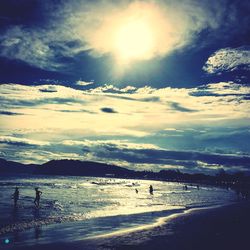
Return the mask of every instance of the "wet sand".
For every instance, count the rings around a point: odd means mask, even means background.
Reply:
[[[76,250],[81,249],[148,249],[195,250],[211,250],[224,249],[228,250],[233,249],[246,250],[250,249],[250,202],[243,201],[234,204],[222,207],[208,209],[196,210],[168,219],[166,223],[150,229],[120,234],[96,239],[73,242],[48,244],[44,245],[36,245],[29,247],[18,248],[8,245],[3,249],[24,249],[31,250],[49,249],[53,250],[57,249],[66,250],[72,249]]]

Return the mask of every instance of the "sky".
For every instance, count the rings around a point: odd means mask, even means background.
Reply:
[[[178,169],[183,172],[216,174],[222,168],[229,172],[244,171],[250,173],[250,87],[249,83],[250,73],[250,2],[246,0],[170,0],[146,1],[123,0],[119,1],[105,0],[96,1],[78,0],[1,0],[0,8],[0,158],[25,163],[43,163],[53,159],[70,159],[99,161],[126,167],[131,169],[157,171],[165,169]]]

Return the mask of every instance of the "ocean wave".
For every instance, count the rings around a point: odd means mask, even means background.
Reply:
[[[167,211],[168,213],[172,211],[181,210],[186,208],[182,206],[171,206],[164,204],[158,203],[154,203],[154,204],[136,207],[131,211],[133,212],[128,212],[128,210],[120,210],[110,209],[106,208],[105,210],[100,210],[87,213],[73,213],[70,215],[50,216],[46,218],[38,218],[28,221],[28,220],[11,224],[5,225],[0,228],[0,235],[20,231],[24,231],[36,227],[67,222],[82,221],[89,219],[94,219],[108,217],[120,216],[127,215],[132,215],[130,216],[141,214],[156,212],[161,212]],[[60,203],[55,202],[53,206],[61,206]],[[45,205],[40,209],[45,209],[46,207]],[[34,209],[38,212],[40,210]]]
[[[19,231],[22,231],[36,227],[41,226],[58,223],[76,221],[83,220],[89,217],[85,216],[87,215],[79,214],[71,214],[73,215],[65,216],[51,217],[40,219],[30,220],[32,221],[19,222],[7,225],[0,228],[0,235],[2,235],[8,233]]]

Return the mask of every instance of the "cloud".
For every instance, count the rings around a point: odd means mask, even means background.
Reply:
[[[123,25],[133,21],[143,20],[144,23],[149,23],[149,26],[153,33],[152,49],[145,54],[146,60],[156,56],[163,56],[176,49],[179,49],[190,44],[202,30],[207,29],[207,31],[218,29],[222,24],[229,23],[230,19],[225,17],[226,5],[225,1],[215,1],[205,2],[189,0],[183,1],[173,1],[120,1],[119,3],[110,1],[100,2],[97,4],[86,4],[84,8],[79,7],[79,13],[77,13],[73,22],[77,25],[76,19],[82,24],[77,27],[79,34],[86,43],[86,46],[90,49],[90,53],[95,56],[100,56],[107,53],[116,54],[117,44],[113,44],[117,39],[117,35],[123,27]],[[231,19],[234,19],[234,13],[231,11]],[[82,19],[84,15],[85,20]],[[105,34],[109,34],[107,37]]]
[[[1,56],[6,57],[12,59],[16,59],[21,60],[33,66],[44,69],[57,70],[61,69],[61,65],[56,59],[56,50],[51,49],[50,46],[51,40],[53,40],[54,34],[48,34],[52,33],[47,30],[32,30],[32,28],[25,28],[21,26],[15,26],[9,28],[4,35],[1,36],[0,40]]]
[[[56,87],[52,85],[47,85],[49,86],[45,86],[42,88],[38,90],[41,92],[52,93],[57,92]]]
[[[10,111],[0,110],[0,115],[5,115],[9,116],[18,115],[25,115],[22,113],[12,112]]]
[[[120,94],[131,94],[136,92],[137,90],[137,88],[133,86],[127,86],[124,88],[120,88],[115,86],[111,84],[105,84],[98,87],[93,88],[88,91],[91,93],[103,93]]]
[[[113,109],[113,108],[103,107],[105,108],[101,108],[101,111],[105,113],[116,113],[118,112]]]
[[[249,155],[250,149],[249,142],[250,134],[249,124],[250,120],[248,112],[250,105],[249,101],[250,87],[246,85],[229,82],[220,82],[189,89],[173,88],[132,87],[121,88],[109,86],[95,87],[85,90],[56,85],[29,86],[14,84],[4,84],[0,86],[0,97],[4,110],[18,110],[18,113],[31,114],[27,116],[18,115],[8,116],[2,116],[0,128],[1,134],[1,150],[14,161],[15,154],[20,159],[22,152],[26,152],[27,159],[37,160],[34,154],[28,156],[27,149],[42,155],[42,152],[51,152],[51,156],[61,157],[72,154],[73,159],[84,159],[109,162],[134,168],[142,166],[156,168],[164,168],[171,166],[182,167],[186,170],[198,171],[203,165],[211,169],[222,166],[243,168],[246,164],[244,156]],[[46,161],[46,157],[38,156],[37,161]],[[53,92],[41,92],[40,89],[53,90]],[[118,111],[118,115],[110,115]],[[102,114],[99,110],[109,115]]]
[[[33,87],[29,87],[16,84],[4,84],[0,86],[2,91],[0,97],[2,106],[22,107],[37,106],[41,105],[54,104],[63,104],[70,105],[73,103],[78,103],[82,104],[84,101],[76,90],[69,88],[57,85],[58,86],[52,85],[45,85]],[[64,93],[65,90],[68,93]],[[75,95],[78,94],[78,96]]]
[[[88,159],[104,159],[107,161],[124,161],[128,163],[141,164],[181,165],[185,167],[196,166],[198,165],[198,162],[203,162],[207,164],[216,164],[222,166],[245,166],[250,168],[249,160],[249,156],[240,155],[232,154],[227,154],[206,152],[192,151],[184,151],[168,150],[164,149],[152,144],[138,143],[132,143],[127,140],[83,140],[79,141],[67,140],[60,144],[71,147],[81,147],[82,151],[86,157],[91,157]]]
[[[99,161],[123,166],[137,170],[150,169],[156,170],[177,168],[181,169],[185,172],[193,172],[206,171],[210,173],[216,171],[222,167],[229,171],[239,171],[241,170],[250,171],[250,156],[242,154],[227,154],[202,151],[186,150],[171,150],[165,149],[150,143],[134,143],[127,140],[97,140],[99,139],[89,140],[85,139],[81,140],[66,140],[50,143],[6,136],[0,138],[0,143],[12,146],[10,147],[5,147],[4,157],[9,159],[16,160],[27,163],[43,163],[52,159],[73,159],[95,161]]]
[[[151,168],[158,170],[167,165],[180,167],[179,166],[184,167],[184,170],[189,171],[197,170],[201,167],[208,170],[214,170],[222,167],[222,166],[229,169],[233,167],[240,169],[244,169],[250,170],[250,157],[243,155],[229,155],[223,154],[193,151],[176,151],[163,149],[151,144],[140,144],[130,143],[126,141],[114,141],[83,141],[78,143],[70,141],[64,143],[72,145],[81,145],[85,157],[90,157],[90,159],[94,159],[105,160],[107,162],[119,162],[127,163],[127,166],[134,168],[133,164],[146,164],[151,165]],[[157,163],[158,167],[154,167]]]
[[[66,109],[64,110],[56,110],[57,112],[70,113],[86,113],[91,114],[95,114],[98,112],[95,112],[83,109],[76,109],[78,110],[70,109]]]
[[[207,61],[203,67],[203,70],[210,74],[213,74],[226,71],[233,71],[239,69],[241,69],[250,70],[250,48],[245,46],[246,47],[232,48],[227,48],[221,49],[217,51],[209,57]]]
[[[4,84],[0,86],[0,96],[2,107],[6,110],[18,109],[18,113],[30,114],[29,119],[16,116],[15,120],[10,120],[2,119],[4,127],[17,128],[42,128],[45,120],[47,127],[61,129],[68,128],[76,131],[83,130],[86,135],[106,134],[113,135],[141,134],[143,136],[154,131],[163,130],[168,127],[178,126],[182,124],[200,125],[209,121],[221,122],[232,121],[247,121],[248,113],[250,90],[248,86],[231,82],[222,82],[220,83],[210,84],[195,88],[186,89],[170,88],[152,88],[147,86],[139,88],[121,88],[109,86],[98,87],[86,90],[78,90],[58,85],[26,86],[14,84]],[[115,113],[119,110],[119,116],[112,116],[112,122],[105,116],[100,116],[100,110],[105,113]],[[40,89],[49,90],[53,90],[48,92]],[[91,128],[88,124],[94,124]],[[111,102],[113,107],[109,106]]]
[[[48,142],[40,141],[33,140],[24,138],[20,138],[12,136],[0,136],[0,143],[2,144],[6,144],[20,146],[42,146],[49,145],[49,143]]]
[[[70,105],[73,103],[81,103],[84,101],[79,99],[71,98],[51,97],[52,98],[47,97],[49,98],[32,99],[28,100],[13,100],[13,107],[17,106],[34,106],[52,104],[65,104]],[[0,99],[3,104],[3,105],[7,104],[9,100],[6,98],[4,97],[0,98]],[[47,93],[52,93],[50,92],[44,91]]]
[[[173,128],[165,128],[164,131],[172,132],[176,132],[181,133],[185,131],[179,129]]]
[[[86,86],[94,84],[94,81],[86,82],[87,81],[78,80],[76,83],[77,86]]]
[[[173,101],[170,105],[172,108],[178,111],[183,112],[197,112],[197,110],[193,109],[186,108],[182,106],[178,103],[174,102]]]
[[[239,99],[239,100],[248,98],[250,94],[250,88],[246,85],[238,84],[231,81],[232,82],[226,82],[212,83],[205,85],[200,86],[195,89],[196,90],[191,90],[189,94],[192,96],[202,96],[221,97],[231,97],[235,100]]]
[[[73,153],[55,152],[39,149],[34,148],[30,148],[22,150],[24,147],[19,148],[19,150],[14,150],[8,155],[8,159],[11,160],[28,164],[36,163],[41,164],[47,162],[51,160],[60,159],[68,159],[81,160],[85,160],[79,154]]]
[[[71,72],[72,66],[78,63],[77,57],[85,53],[95,57],[103,56],[107,54],[117,56],[117,44],[114,44],[117,34],[128,22],[142,18],[143,22],[148,23],[150,32],[153,32],[153,43],[150,50],[145,55],[145,59],[160,57],[191,44],[202,30],[212,31],[226,24],[233,30],[230,25],[234,25],[234,21],[237,13],[230,11],[230,19],[227,14],[227,1],[212,1],[206,2],[190,0],[174,1],[130,1],[126,0],[120,1],[65,1],[59,3],[43,1],[39,6],[39,10],[35,10],[38,17],[32,25],[25,18],[18,22],[9,22],[0,34],[0,56],[15,60],[20,60],[39,68],[51,71],[56,71]],[[13,10],[16,6],[13,3]]]
[[[74,158],[83,159],[88,160],[99,161],[121,165],[134,169],[141,170],[140,166],[146,165],[150,168],[156,170],[164,169],[168,166],[179,168],[180,167],[185,171],[189,172],[196,171],[213,171],[223,167],[229,170],[250,170],[250,155],[232,154],[228,154],[205,152],[193,151],[189,150],[185,151],[169,150],[161,148],[152,144],[140,143],[132,143],[127,140],[81,140],[77,141],[71,140],[66,140],[57,144],[51,145],[54,149],[59,147],[59,150],[53,150],[53,154],[61,155],[70,154],[74,155]]]

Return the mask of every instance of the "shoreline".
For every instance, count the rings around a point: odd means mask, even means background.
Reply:
[[[248,249],[250,242],[249,232],[250,218],[250,201],[242,201],[227,205],[210,208],[192,209],[166,221],[162,226],[149,230],[139,232],[135,232],[127,235],[121,235],[117,237],[112,237],[99,243],[98,249],[125,249],[162,249],[181,250],[185,249],[192,250],[201,250],[242,249]],[[88,249],[96,249],[91,247]]]
[[[250,238],[245,237],[246,231],[245,229],[246,223],[250,223],[250,216],[248,213],[250,206],[250,201],[241,201],[241,202],[210,207],[188,209],[181,213],[177,213],[164,217],[159,218],[155,223],[137,228],[128,229],[84,239],[79,241],[69,242],[57,242],[53,243],[19,247],[15,246],[7,246],[3,249],[56,249],[60,249],[64,250],[74,248],[75,250],[80,249],[153,249],[157,244],[157,249],[167,249],[167,244],[170,249],[190,249],[234,249],[230,246],[234,246],[244,245],[244,240],[247,240],[250,245]],[[201,246],[201,238],[213,245],[211,248],[206,248],[206,246]],[[228,234],[231,236],[227,243],[227,237],[219,237]],[[233,228],[238,226],[242,224],[242,227]],[[217,247],[218,246],[224,246],[225,248]],[[232,233],[229,229],[232,228]]]
[[[174,220],[176,218],[185,214],[189,214],[198,211],[202,210],[213,209],[226,206],[230,204],[225,205],[221,204],[223,205],[215,205],[204,207],[187,208],[182,211],[176,212],[172,214],[166,216],[160,217],[155,220],[155,222],[148,224],[138,226],[125,229],[117,230],[113,232],[85,238],[82,240],[90,240],[103,239],[113,237],[122,236],[133,233],[139,232],[141,231],[154,230],[154,228],[163,226],[169,222],[170,220]],[[234,203],[229,203],[232,204],[236,204]]]

